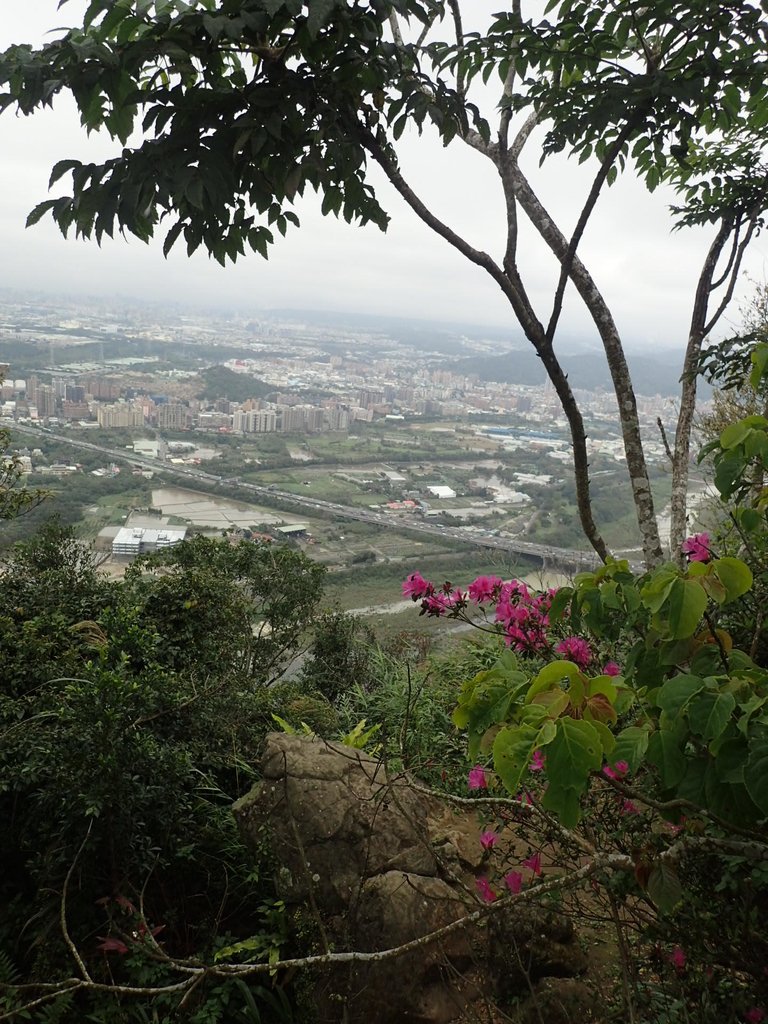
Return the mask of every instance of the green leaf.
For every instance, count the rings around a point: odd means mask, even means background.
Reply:
[[[751,428],[743,419],[727,426],[720,435],[720,444],[723,449],[730,449],[736,447],[745,439]]]
[[[685,774],[686,768],[686,760],[674,735],[666,730],[658,730],[651,735],[648,745],[648,759],[659,771],[664,788],[672,789],[679,783]]]
[[[547,749],[547,770],[549,785],[541,803],[545,808],[554,812],[565,827],[575,827],[581,816],[579,798],[586,790],[591,772],[598,771],[602,763],[602,745],[599,733],[591,723],[581,720],[565,718],[557,720],[556,734]]]
[[[763,814],[768,815],[768,739],[762,739],[751,748],[748,762],[744,770],[744,781],[748,794]]]
[[[572,599],[574,592],[573,588],[564,586],[559,588],[555,594],[550,607],[548,615],[551,622],[557,622],[562,620]]]
[[[57,162],[52,169],[49,179],[48,185],[49,189],[66,173],[82,165],[81,161],[74,159],[64,159]]]
[[[571,661],[554,661],[546,665],[535,677],[526,696],[526,701],[530,702],[535,695],[545,690],[558,686],[566,680],[572,684],[577,681],[581,674],[579,668]]]
[[[670,913],[682,902],[682,887],[678,875],[670,865],[663,861],[656,864],[651,871],[646,887],[649,897],[662,913]]]
[[[600,739],[603,753],[606,758],[610,756],[613,762],[620,759],[615,757],[614,753],[616,744],[616,740],[610,728],[600,720],[593,718],[586,718],[597,732]]]
[[[500,730],[493,743],[494,767],[507,791],[514,796],[518,794],[523,777],[527,772],[535,751],[550,743],[556,732],[556,727],[553,721],[546,719],[540,727],[527,724],[506,727]]]
[[[641,598],[644,605],[653,613],[658,612],[668,598],[672,586],[679,578],[679,571],[676,566],[667,565],[659,568],[641,590]]]
[[[55,206],[58,201],[56,200],[47,200],[37,205],[28,215],[25,226],[30,227],[39,222],[42,217]]]
[[[697,629],[707,605],[707,596],[705,590],[698,581],[678,579],[674,581],[670,590],[667,608],[670,635],[675,639],[681,639],[692,635]]]
[[[740,559],[732,557],[725,557],[714,560],[712,564],[715,574],[725,588],[727,593],[726,603],[735,600],[751,589],[753,578],[750,568]]]
[[[308,18],[307,25],[309,33],[312,38],[316,38],[318,33],[328,19],[336,4],[336,0],[308,0]]]
[[[676,718],[687,705],[690,700],[704,688],[704,681],[697,676],[682,674],[665,681],[659,690],[656,701],[659,707],[672,718]]]
[[[529,682],[524,674],[518,671],[511,671],[498,663],[495,667],[480,673],[462,687],[459,704],[451,716],[456,727],[469,729],[468,750],[470,759],[474,759],[478,754],[482,737],[491,726],[504,723],[509,719],[511,706],[520,700]]]
[[[762,379],[765,375],[768,368],[768,344],[760,343],[755,347],[750,356],[753,367],[750,373],[749,380],[750,386],[755,390],[759,389]]]
[[[736,704],[733,694],[726,692],[717,693],[712,691],[705,690],[690,701],[687,707],[688,720],[692,731],[701,737],[707,743],[719,737],[723,732],[728,724]]]
[[[749,755],[748,747],[743,738],[728,740],[720,746],[715,759],[715,769],[718,779],[725,783],[743,783],[745,769]]]
[[[631,773],[636,772],[641,763],[648,748],[650,734],[649,729],[636,726],[631,726],[622,730],[616,737],[616,743],[612,755],[613,763],[624,760],[628,765]]]
[[[761,515],[756,509],[750,508],[738,510],[738,516],[739,522],[743,530],[747,532],[753,532],[761,527],[763,520]],[[768,104],[765,106],[768,108]]]

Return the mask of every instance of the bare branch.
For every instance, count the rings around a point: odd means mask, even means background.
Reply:
[[[674,458],[663,422],[660,416],[656,420],[666,454],[671,463],[674,464]]]
[[[464,45],[464,35],[461,12],[459,4],[459,0],[448,0],[448,4],[453,18],[456,43],[459,59]],[[456,88],[459,95],[463,100],[465,97],[465,82],[464,75],[460,68],[460,60],[456,68]]]
[[[410,785],[412,789],[423,793],[460,806],[481,809],[485,806],[495,806],[514,810],[530,816],[539,816],[544,817],[548,826],[553,827],[560,833],[562,839],[566,842],[577,846],[591,856],[596,855],[596,850],[593,844],[576,833],[560,825],[557,820],[535,805],[529,803],[522,798],[504,797],[461,797],[440,791],[434,790],[410,780]]]
[[[513,39],[511,47],[509,71],[504,82],[501,103],[501,113],[499,127],[499,151],[506,151],[508,147],[508,140],[509,130],[512,114],[511,97],[512,99],[515,76],[514,55],[517,50],[517,43]],[[513,0],[512,7],[512,15],[520,19],[520,0]]]
[[[757,214],[754,214],[750,221],[747,231],[739,246],[731,268],[729,283],[726,292],[717,309],[703,329],[703,337],[707,336],[714,328],[732,299],[738,275],[746,249],[749,244],[756,229]],[[710,288],[710,293],[717,285],[712,284]]]
[[[608,150],[593,183],[565,253],[560,260],[560,274],[553,303],[553,307],[546,333],[549,341],[553,340],[562,309],[565,288],[570,275],[577,248],[609,173],[638,120],[639,115],[635,115],[627,121]]]
[[[92,983],[92,979],[78,950],[69,933],[66,918],[66,906],[68,887],[78,861],[89,839],[94,819],[90,819],[85,836],[69,868],[63,885],[60,903],[60,925],[64,939],[78,967],[85,982]]]
[[[399,48],[404,49],[405,45],[400,26],[397,14],[394,10],[390,10],[389,19],[390,26],[395,44]]]
[[[710,292],[714,291],[722,285],[728,277],[737,254],[742,224],[740,218],[736,224],[733,231],[733,239],[730,253],[728,261],[720,277],[711,283],[710,288]]]
[[[517,161],[525,145],[533,130],[538,124],[540,120],[540,114],[535,111],[530,113],[516,135],[509,149],[509,155],[512,160]]]

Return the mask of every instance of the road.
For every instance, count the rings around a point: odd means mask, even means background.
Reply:
[[[278,500],[291,503],[299,508],[363,522],[381,527],[416,533],[436,539],[447,539],[452,541],[534,559],[540,562],[544,568],[571,571],[583,571],[595,568],[600,563],[593,553],[527,542],[513,538],[494,536],[492,532],[435,524],[409,513],[401,516],[348,506],[275,488],[243,481],[238,477],[222,477],[194,467],[158,463],[155,459],[121,449],[112,449],[39,428],[13,424],[12,429],[20,433],[37,437],[43,436],[76,448],[98,452],[112,460],[118,460],[146,469],[181,478],[190,483],[236,487],[249,497],[267,502]]]

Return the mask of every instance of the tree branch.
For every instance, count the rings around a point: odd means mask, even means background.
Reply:
[[[560,274],[554,299],[552,312],[546,333],[548,341],[553,340],[562,309],[565,287],[570,276],[577,248],[607,177],[625,143],[636,126],[639,114],[627,121],[609,149],[595,178],[564,255],[560,260]]]

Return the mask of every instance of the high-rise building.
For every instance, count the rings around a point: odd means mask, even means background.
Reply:
[[[167,403],[158,406],[156,411],[157,419],[157,424],[159,428],[169,430],[186,430],[190,425],[191,417],[189,408],[181,403]]]
[[[105,429],[126,428],[144,426],[144,417],[142,409],[138,404],[125,402],[121,402],[110,405],[102,405],[98,407],[97,416],[99,426]]]

